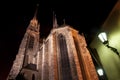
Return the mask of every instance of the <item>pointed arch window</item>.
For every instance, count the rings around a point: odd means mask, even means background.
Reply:
[[[61,79],[62,80],[72,80],[71,69],[70,68],[70,64],[68,56],[68,52],[67,48],[66,41],[65,37],[61,34],[59,34],[58,37],[58,42],[60,50],[60,55],[59,53],[60,59],[59,57],[60,61],[59,59],[60,63],[58,64],[60,64],[59,71],[60,74],[59,75]]]
[[[28,48],[31,49],[32,49],[34,44],[34,37],[32,36],[29,37],[29,41]]]

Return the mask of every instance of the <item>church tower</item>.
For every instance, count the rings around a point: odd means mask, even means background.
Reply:
[[[31,78],[30,76],[34,77],[33,78],[35,77],[37,73],[38,67],[37,63],[38,63],[37,57],[39,45],[39,28],[40,26],[37,19],[37,8],[36,11],[32,20],[31,20],[29,25],[27,29],[23,39],[19,48],[18,55],[17,53],[16,58],[14,62],[11,70],[8,77],[8,80],[18,80],[15,78],[19,78],[19,77],[21,78],[23,76],[28,77],[28,80],[32,80],[29,78]]]
[[[79,34],[79,32],[71,27],[71,26],[64,23],[64,24],[59,26],[57,23],[57,19],[56,16],[53,15],[53,27],[49,35],[45,39],[44,38],[42,43],[40,43],[39,39],[39,28],[40,26],[36,17],[37,11],[36,9],[36,12],[27,29],[23,39],[20,46],[19,51],[14,62],[11,70],[9,75],[8,76],[7,80],[99,80],[90,54],[87,48],[87,46],[84,35],[83,34]]]

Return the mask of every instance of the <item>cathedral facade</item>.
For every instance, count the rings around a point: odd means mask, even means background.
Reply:
[[[98,80],[98,76],[95,69],[91,56],[86,46],[87,46],[84,35],[80,34],[79,33],[79,32],[71,27],[71,26],[64,24],[60,26],[57,25],[57,21],[55,16],[53,22],[53,27],[50,33],[47,38],[41,40],[39,31],[40,26],[36,17],[36,14],[35,14],[28,27],[26,30],[26,32],[21,42],[18,53],[16,56],[16,58],[13,63],[13,65],[7,78],[7,80]]]

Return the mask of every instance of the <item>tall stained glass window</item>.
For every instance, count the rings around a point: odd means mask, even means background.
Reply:
[[[66,41],[65,37],[61,34],[59,34],[58,37],[58,42],[60,49],[60,64],[59,62],[60,66],[59,69],[60,73],[59,71],[60,75],[59,73],[61,80],[72,80],[71,69],[70,68],[70,64],[68,56],[68,52],[67,48]]]

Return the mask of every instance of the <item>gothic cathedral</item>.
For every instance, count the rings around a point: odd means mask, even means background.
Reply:
[[[91,56],[87,48],[86,47],[87,45],[85,40],[84,35],[80,35],[78,31],[72,28],[71,26],[64,24],[60,26],[57,25],[57,20],[55,16],[54,15],[53,22],[53,27],[50,33],[46,39],[42,39],[42,41],[40,41],[40,31],[39,33],[40,25],[36,17],[36,12],[28,27],[26,30],[26,32],[21,42],[18,53],[14,62],[13,61],[13,65],[7,78],[7,80],[98,80],[98,76],[96,72],[95,67],[92,60]]]

